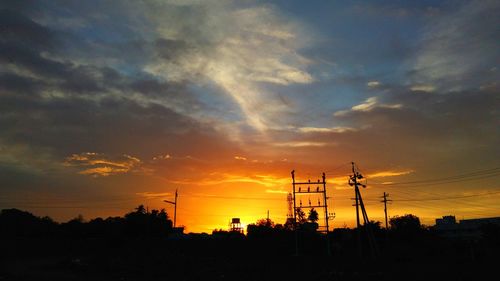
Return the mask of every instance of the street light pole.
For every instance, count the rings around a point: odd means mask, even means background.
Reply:
[[[175,198],[173,202],[172,201],[164,200],[164,202],[171,204],[175,205],[174,206],[174,217],[173,226],[175,229],[176,225],[176,214],[177,204],[178,192],[176,188],[175,194]]]

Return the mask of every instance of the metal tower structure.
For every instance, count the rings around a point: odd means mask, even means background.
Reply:
[[[291,170],[292,182],[293,215],[294,227],[296,235],[296,253],[298,256],[298,233],[300,223],[297,218],[302,209],[323,209],[324,213],[323,212],[324,225],[318,227],[319,232],[326,234],[327,246],[327,253],[331,255],[328,235],[329,231],[329,221],[332,216],[328,213],[328,209],[326,183],[326,177],[325,173],[322,173],[322,180],[317,179],[317,182],[311,182],[310,178],[307,182],[297,182],[295,179],[295,171]],[[311,202],[310,196],[308,198],[308,204],[303,204],[301,198],[297,198],[298,196],[309,195],[314,195],[314,194],[318,195],[316,202]]]

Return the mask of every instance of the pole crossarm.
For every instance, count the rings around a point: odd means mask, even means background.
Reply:
[[[176,216],[177,204],[178,194],[178,190],[176,189],[175,193],[175,197],[174,201],[164,200],[163,201],[163,202],[168,203],[174,205],[174,217],[173,226],[175,229],[176,225]]]
[[[325,182],[320,182],[319,180],[316,182],[296,182],[295,185],[311,185],[318,184],[322,184]]]
[[[323,208],[326,206],[322,205],[305,205],[301,206],[295,208],[298,210],[298,209],[311,208]]]

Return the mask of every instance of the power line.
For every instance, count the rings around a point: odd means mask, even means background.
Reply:
[[[231,196],[226,196],[206,195],[189,195],[190,197],[199,198],[208,198],[221,199],[240,200],[268,200],[279,201],[283,201],[283,198],[276,198],[256,197],[251,197]],[[284,193],[283,196],[285,195]]]
[[[500,175],[500,168],[489,169],[462,174],[460,174],[442,178],[429,179],[416,181],[400,182],[395,182],[383,183],[375,181],[374,185],[392,186],[399,185],[407,185],[418,186],[434,184],[440,184],[457,182],[462,181],[482,179],[484,178],[493,177]]]
[[[500,194],[500,191],[496,191],[498,192],[492,192],[476,194],[464,195],[460,196],[444,197],[431,198],[415,199],[395,199],[394,201],[406,202],[410,202],[429,201],[434,201],[449,200],[458,199],[475,197],[486,196],[491,195]]]
[[[351,165],[351,163],[349,162],[342,164],[329,170],[325,171],[325,173],[331,173],[340,169],[341,168]],[[330,176],[332,176],[331,174]]]

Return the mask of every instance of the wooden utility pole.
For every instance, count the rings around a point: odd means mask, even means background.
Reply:
[[[386,198],[390,195],[384,192],[383,195],[383,200],[380,202],[384,203],[385,222],[386,230],[388,230],[388,223],[387,206],[387,202],[391,201],[393,200],[389,200]]]

